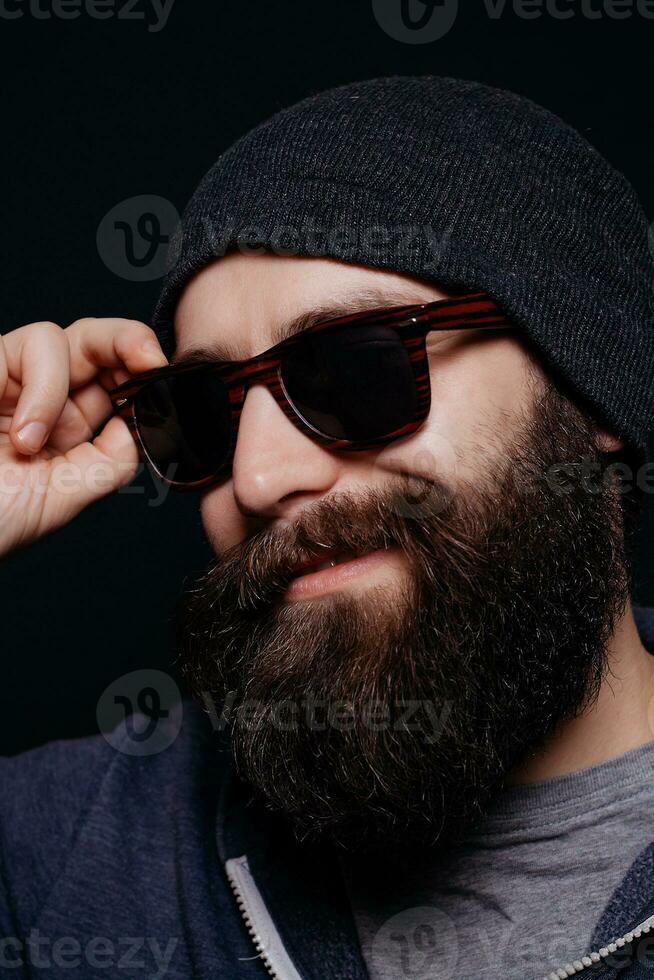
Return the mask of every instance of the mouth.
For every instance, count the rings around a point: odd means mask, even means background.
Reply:
[[[302,561],[297,565],[292,579],[285,593],[285,600],[294,600],[323,594],[343,587],[356,579],[376,580],[383,569],[388,568],[392,558],[397,563],[401,551],[396,547],[389,547],[361,554],[337,549],[325,550]]]
[[[301,576],[318,572],[328,568],[331,568],[360,557],[358,553],[335,548],[333,549],[324,549],[318,554],[314,554],[300,561],[296,566],[294,572],[295,576]]]

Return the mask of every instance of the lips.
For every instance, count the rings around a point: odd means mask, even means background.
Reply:
[[[343,563],[349,561],[358,556],[355,552],[336,548],[332,549],[324,549],[318,554],[314,554],[300,561],[294,570],[295,577],[317,572]]]
[[[367,550],[363,553],[338,549],[329,549],[323,548],[304,557],[291,572],[292,577],[285,592],[283,601],[291,602],[316,598],[351,588],[367,587],[374,582],[390,581],[394,579],[406,569],[400,550],[397,546]]]

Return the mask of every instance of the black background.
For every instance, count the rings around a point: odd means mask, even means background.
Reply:
[[[152,33],[144,20],[38,17],[22,0],[5,0],[5,9],[24,12],[17,20],[0,16],[0,62],[2,102],[1,332],[43,318],[66,324],[83,315],[117,315],[149,320],[159,282],[131,282],[109,271],[97,251],[96,234],[101,219],[116,204],[135,195],[157,194],[181,209],[201,176],[226,145],[272,112],[316,90],[355,79],[392,74],[445,74],[477,79],[523,93],[554,110],[580,129],[635,184],[650,220],[654,215],[651,74],[654,22],[635,14],[625,20],[585,18],[575,0],[558,0],[577,12],[572,19],[521,19],[508,4],[500,19],[489,18],[482,0],[462,0],[456,24],[444,38],[422,46],[391,39],[376,22],[370,0],[290,0],[176,0],[164,30]],[[72,525],[0,564],[2,687],[0,693],[0,753],[11,753],[53,738],[96,731],[96,705],[101,692],[117,676],[140,667],[166,667],[173,659],[172,616],[184,578],[208,561],[194,498],[170,495],[162,506],[151,506],[157,494],[150,477],[141,476],[133,492],[114,495],[86,511]],[[650,504],[641,537],[637,600],[654,605],[654,520]]]

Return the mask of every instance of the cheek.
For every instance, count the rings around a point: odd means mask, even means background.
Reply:
[[[517,342],[508,337],[488,342],[481,357],[471,351],[430,359],[431,407],[427,420],[413,436],[387,447],[378,454],[375,468],[396,473],[400,472],[427,478],[439,477],[451,487],[470,481],[488,471],[494,459],[504,454],[510,439],[518,430],[533,401],[532,389],[529,384],[529,358]]]
[[[205,534],[210,545],[216,554],[222,554],[229,548],[242,542],[248,534],[247,524],[246,520],[236,505],[233,490],[232,481],[230,480],[209,490],[201,496],[200,505],[200,515]]]

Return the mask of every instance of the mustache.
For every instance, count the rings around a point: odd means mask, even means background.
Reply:
[[[379,488],[366,488],[359,492],[338,491],[305,508],[297,518],[283,527],[264,529],[243,543],[234,546],[211,562],[190,593],[216,594],[219,583],[224,589],[231,586],[229,599],[241,613],[253,612],[281,598],[300,566],[337,551],[363,554],[397,545],[414,561],[418,559],[422,544],[429,548],[429,534],[421,541],[421,527],[428,525],[433,529],[433,521],[440,516],[445,527],[445,510],[452,497],[451,491],[440,480],[412,477],[401,477]]]

